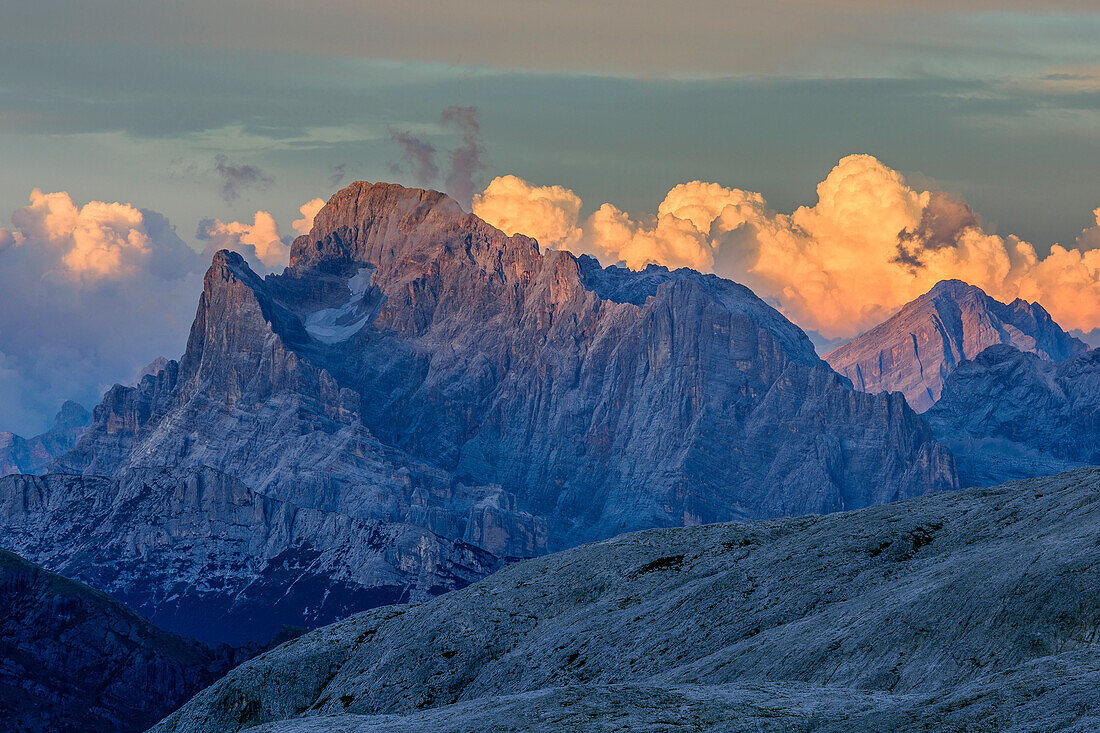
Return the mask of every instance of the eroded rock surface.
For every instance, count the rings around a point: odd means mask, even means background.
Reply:
[[[1100,468],[992,487],[946,492],[892,505],[827,516],[644,531],[513,565],[479,583],[419,606],[376,609],[300,637],[238,668],[156,727],[163,733],[230,731],[258,724],[261,731],[563,730],[725,730],[1016,731],[1093,730],[1100,720],[1100,647]]]
[[[969,484],[990,485],[1006,480],[1048,474],[1076,466],[1100,464],[1100,348],[1056,363],[1004,345],[991,347],[958,367],[945,383],[943,395],[925,416],[934,430],[956,455],[964,481]]]
[[[1006,344],[1049,360],[1059,361],[1084,352],[1087,346],[1061,329],[1040,305],[1019,299],[1007,304],[995,300],[979,288],[957,280],[947,280],[937,284],[929,292],[904,306],[888,320],[827,354],[824,358],[833,368],[850,379],[857,389],[868,392],[902,392],[911,406],[918,412],[924,412],[939,398],[946,378],[960,364],[995,344]]]
[[[551,549],[644,527],[849,509],[956,486],[952,459],[900,398],[857,393],[816,356],[806,335],[743,286],[691,271],[601,269],[594,260],[554,251],[542,254],[528,237],[508,237],[437,192],[358,182],[335,195],[316,217],[313,232],[295,241],[287,273],[260,279],[239,256],[222,251],[213,260],[184,358],[134,388],[116,388],[96,411],[96,422],[85,439],[56,465],[59,469],[106,476],[126,466],[207,465],[238,478],[257,491],[294,504],[387,521],[407,515],[417,493],[445,494],[456,486],[501,486],[505,505],[544,521]],[[541,527],[514,514],[496,525],[494,547],[508,555],[540,551]]]
[[[209,468],[134,469],[114,478],[53,474],[42,477],[11,476],[0,479],[0,534],[6,546],[35,561],[106,592],[164,628],[213,643],[267,642],[285,626],[316,627],[373,606],[427,599],[482,578],[501,564],[491,553],[461,541],[448,540],[418,526],[400,522],[384,522],[296,506],[255,492],[238,480]]]

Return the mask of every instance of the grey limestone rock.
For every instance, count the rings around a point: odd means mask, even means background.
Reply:
[[[1076,466],[1100,464],[1100,348],[1054,363],[1003,344],[989,348],[962,364],[948,377],[940,400],[924,415],[934,430],[957,456],[963,480],[969,484],[991,485],[1005,480],[1048,474]]]
[[[0,476],[16,473],[34,474],[43,471],[50,462],[73,447],[82,433],[86,430],[91,421],[91,416],[84,407],[73,401],[66,401],[54,419],[49,430],[28,439],[7,431],[0,431]]]
[[[253,726],[262,731],[564,730],[1088,731],[1100,723],[1098,622],[1100,610],[1100,468],[1082,470],[990,488],[963,489],[843,514],[643,531],[515,564],[470,587],[416,606],[369,611],[298,638],[242,665],[157,726],[159,733],[230,731]]]
[[[211,643],[267,642],[285,626],[319,626],[372,606],[425,599],[466,585],[496,569],[500,562],[489,552],[406,523],[384,522],[296,506],[258,493],[233,478],[209,468],[134,469],[114,478],[51,474],[42,477],[11,476],[0,479],[0,533],[6,546],[45,566],[107,592],[162,627]]]
[[[835,370],[851,379],[856,388],[868,392],[902,392],[911,406],[919,412],[924,412],[939,398],[946,378],[959,364],[995,344],[1006,344],[1051,360],[1059,361],[1084,352],[1087,346],[1061,329],[1039,304],[1018,299],[1008,304],[999,302],[978,288],[958,280],[947,280],[939,283],[927,293],[904,306],[888,320],[827,354],[825,358]]]

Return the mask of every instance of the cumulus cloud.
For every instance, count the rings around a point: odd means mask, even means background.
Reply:
[[[818,202],[787,214],[771,210],[761,194],[698,181],[678,185],[667,194],[654,217],[637,220],[608,203],[580,222],[580,202],[573,192],[558,186],[539,187],[512,176],[495,179],[474,201],[474,212],[510,233],[521,232],[536,237],[542,245],[593,254],[606,264],[618,262],[637,270],[651,263],[690,267],[743,282],[777,306],[796,323],[829,339],[850,337],[874,325],[942,279],[957,278],[975,284],[1003,301],[1019,297],[1042,303],[1063,326],[1090,331],[1100,324],[1100,211],[1096,228],[1083,231],[1074,249],[1056,245],[1042,258],[1032,245],[1017,238],[991,233],[966,203],[943,192],[916,190],[898,173],[871,156],[855,155],[843,158],[817,187]]]
[[[219,250],[226,249],[239,253],[252,263],[260,263],[270,271],[287,265],[289,258],[289,245],[280,236],[278,226],[273,216],[267,211],[256,211],[251,224],[234,221],[226,223],[218,219],[204,219],[200,221],[196,234],[198,239],[207,243],[204,253],[208,256]]]
[[[230,163],[226,155],[219,154],[215,156],[213,170],[221,179],[220,191],[223,199],[228,203],[232,203],[239,199],[243,191],[252,188],[262,190],[267,188],[274,183],[274,178],[255,165]]]
[[[421,186],[428,186],[439,176],[439,169],[435,161],[436,149],[432,144],[418,137],[407,131],[391,131],[390,140],[400,146],[403,151],[401,164],[390,166],[396,172],[402,172],[407,169],[413,177],[417,184]]]
[[[54,277],[93,281],[126,278],[151,265],[162,265],[165,258],[178,258],[182,244],[155,250],[144,213],[128,204],[93,201],[79,207],[67,192],[44,193],[35,188],[30,195],[30,205],[19,209],[10,217],[15,231],[0,235],[0,250],[19,243],[28,242],[56,256],[49,274]]]
[[[11,228],[0,231],[0,287],[4,304],[0,311],[0,428],[24,434],[39,433],[66,398],[88,405],[96,403],[107,385],[126,380],[158,353],[180,354],[195,310],[205,261],[179,238],[171,225],[162,215],[124,203],[95,201],[80,205],[66,192],[45,193],[35,189],[28,205],[11,214]]]
[[[440,120],[442,127],[456,129],[460,136],[461,144],[451,150],[449,168],[445,180],[448,194],[465,206],[470,204],[474,190],[474,178],[484,167],[482,159],[484,150],[480,137],[479,113],[476,107],[453,105],[443,110]]]
[[[577,223],[582,203],[580,198],[570,190],[560,186],[534,186],[513,175],[507,175],[493,180],[483,192],[473,197],[473,210],[481,218],[492,223],[509,235],[522,233],[555,248],[569,249],[578,245],[583,234]]]
[[[317,213],[322,209],[326,202],[320,198],[315,198],[301,206],[299,210],[302,215],[301,219],[294,220],[291,225],[296,232],[301,235],[309,234],[312,228],[314,219]]]

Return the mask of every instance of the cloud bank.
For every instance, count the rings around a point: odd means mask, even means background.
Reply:
[[[183,242],[166,216],[125,203],[94,201],[80,205],[66,192],[45,193],[35,188],[28,204],[11,214],[11,228],[0,227],[0,290],[4,301],[0,311],[0,429],[30,435],[40,432],[65,399],[74,399],[89,407],[97,403],[105,389],[115,382],[130,382],[149,361],[160,355],[178,356],[182,353],[202,288],[202,278],[214,250],[228,247],[245,255],[260,273],[287,265],[289,237],[283,238],[271,213],[257,210],[251,223],[202,220],[197,236],[208,245],[202,255]],[[324,201],[318,198],[299,206],[300,217],[290,225],[297,233],[307,233]]]
[[[743,282],[804,328],[830,339],[851,337],[872,326],[943,279],[957,278],[974,284],[1006,302],[1018,297],[1041,303],[1063,327],[1088,331],[1100,324],[1100,211],[1096,227],[1083,231],[1073,247],[1056,245],[1042,258],[1028,241],[991,232],[965,202],[943,192],[916,190],[898,173],[868,154],[844,157],[817,187],[818,201],[787,214],[771,210],[762,194],[695,180],[670,189],[655,215],[638,221],[607,202],[582,222],[580,198],[561,186],[540,187],[513,176],[496,177],[473,201],[474,213],[510,234],[520,232],[536,238],[544,246],[592,254],[606,264],[619,263],[636,270],[653,263],[674,267],[690,267]]]
[[[11,228],[0,229],[0,292],[4,293],[0,317],[0,428],[24,434],[37,434],[65,399],[74,399],[88,406],[98,402],[103,390],[115,381],[129,381],[153,356],[181,353],[195,309],[205,263],[199,254],[186,245],[162,215],[124,203],[92,201],[79,206],[66,192],[45,193],[35,188],[28,204],[11,215]]]

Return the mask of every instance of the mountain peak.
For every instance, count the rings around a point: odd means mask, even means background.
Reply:
[[[404,244],[418,229],[435,234],[467,227],[491,227],[463,210],[457,202],[439,191],[404,187],[397,184],[356,181],[333,195],[315,217],[310,234],[299,236],[292,244],[290,266],[296,270],[310,269],[324,262],[337,260],[371,262],[399,243]],[[426,235],[415,239],[424,240]]]
[[[944,379],[960,362],[975,356],[989,346],[1003,343],[1056,362],[1087,350],[1084,343],[1066,333],[1040,305],[1017,299],[1008,305],[995,299],[978,287],[960,280],[941,280],[927,292],[899,309],[892,317],[826,355],[825,360],[839,372],[849,377],[857,388],[867,392],[900,391],[917,411],[925,411],[939,398]]]

